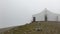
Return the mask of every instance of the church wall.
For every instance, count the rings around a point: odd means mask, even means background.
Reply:
[[[45,15],[47,15],[47,21],[60,21],[60,15],[53,13],[47,10],[43,10],[42,12],[34,15],[32,16],[36,18],[36,21],[45,21]],[[57,17],[58,15],[58,19]]]

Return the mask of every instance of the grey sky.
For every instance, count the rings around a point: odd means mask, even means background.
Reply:
[[[60,0],[0,0],[0,28],[7,27],[11,26],[22,25],[26,23],[29,23],[31,20],[32,15],[40,12],[45,8],[46,8],[52,12],[59,14],[60,14]]]

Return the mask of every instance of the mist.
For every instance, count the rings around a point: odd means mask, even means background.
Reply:
[[[0,28],[3,28],[12,26],[23,25],[27,23],[30,23],[32,20],[32,15],[39,13],[43,10],[45,9],[43,8],[46,8],[52,12],[59,14],[60,14],[60,0],[0,0]]]

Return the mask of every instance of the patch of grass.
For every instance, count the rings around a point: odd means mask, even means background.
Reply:
[[[60,24],[59,23],[47,22],[42,22],[38,23],[41,24],[39,26],[42,30],[43,31],[39,31],[35,30],[37,26],[37,22],[32,23],[21,26],[18,26],[14,28],[7,31],[3,32],[3,34],[60,34]]]

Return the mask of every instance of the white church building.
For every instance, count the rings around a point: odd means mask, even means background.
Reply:
[[[42,12],[34,15],[32,15],[33,19],[33,21],[60,21],[60,14],[58,14],[51,12],[45,8]]]

